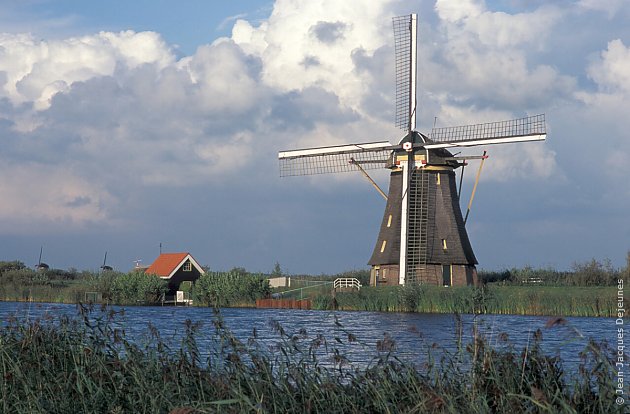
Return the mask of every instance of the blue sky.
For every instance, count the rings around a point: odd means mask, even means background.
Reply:
[[[86,1],[8,0],[0,8],[0,260],[21,260],[33,266],[43,245],[44,261],[57,268],[97,269],[108,250],[108,264],[125,271],[138,258],[149,264],[160,251],[190,251],[200,263],[218,270],[242,266],[254,271],[270,271],[277,260],[288,272],[328,273],[365,267],[375,243],[384,205],[379,195],[358,174],[279,179],[276,157],[279,150],[354,142],[397,141],[400,132],[393,127],[394,74],[391,17],[412,12],[420,13],[420,131],[428,130],[436,117],[439,126],[484,122],[546,112],[549,136],[545,143],[491,146],[467,228],[481,269],[498,269],[528,265],[568,268],[575,262],[610,259],[615,267],[623,266],[630,246],[629,119],[630,87],[630,4],[626,1],[499,1],[465,0],[407,1],[393,0],[354,2],[293,0],[220,2],[200,1]],[[468,169],[463,191],[465,204],[472,187],[472,169]],[[387,175],[382,171],[375,178],[386,187]]]
[[[176,46],[179,52],[184,55],[193,54],[198,46],[210,42],[220,36],[229,36],[235,18],[244,18],[254,22],[267,18],[272,10],[273,2],[260,0],[219,1],[197,0],[176,1],[170,0],[137,0],[131,1],[115,0],[103,2],[76,0],[5,0],[4,11],[0,11],[3,27],[11,26],[17,31],[27,30],[36,33],[44,38],[56,38],[79,35],[101,31],[118,31],[130,29],[137,31],[154,31],[159,33],[169,45]]]

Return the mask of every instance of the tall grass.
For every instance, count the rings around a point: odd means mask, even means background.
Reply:
[[[559,272],[548,269],[534,269],[526,267],[495,274],[479,272],[487,279],[499,282],[489,283],[482,288],[422,286],[363,288],[358,293],[342,292],[331,298],[329,283],[313,287],[314,279],[306,277],[292,279],[291,292],[283,293],[284,297],[292,298],[309,297],[316,309],[342,309],[347,310],[484,313],[577,316],[616,316],[616,282],[611,286],[600,286],[601,282],[609,285],[618,276],[630,280],[630,269],[616,271],[609,264],[594,261],[574,265],[574,272]],[[165,288],[165,282],[142,274],[131,273],[49,270],[44,272],[27,269],[21,262],[0,262],[0,300],[76,303],[98,296],[105,303],[127,304],[155,303]],[[271,291],[263,275],[249,273],[243,269],[236,268],[228,272],[206,272],[190,290],[195,304],[202,306],[255,306],[255,299],[270,295]],[[336,276],[351,276],[365,279],[370,275],[364,271],[351,271]],[[319,276],[317,280],[332,281],[334,276]],[[540,283],[523,284],[522,281],[539,279]],[[86,295],[93,291],[97,295]],[[304,289],[294,290],[301,285]]]
[[[0,409],[4,412],[56,413],[95,412],[124,413],[128,412],[233,413],[251,412],[392,413],[417,412],[460,413],[515,412],[621,413],[623,408],[615,404],[615,375],[606,346],[591,342],[583,353],[583,359],[574,376],[568,377],[560,360],[543,355],[540,347],[541,335],[534,334],[528,347],[520,350],[509,346],[494,350],[481,337],[462,347],[456,353],[435,355],[419,368],[396,359],[395,342],[389,338],[378,341],[375,348],[365,350],[375,357],[368,365],[353,366],[336,344],[358,341],[355,336],[340,327],[342,334],[332,340],[322,335],[311,335],[304,327],[296,332],[286,332],[278,323],[271,323],[277,335],[277,346],[272,349],[258,340],[255,331],[247,341],[236,339],[217,314],[211,325],[210,357],[204,358],[197,339],[205,330],[201,324],[187,321],[179,347],[169,347],[154,328],[150,330],[149,343],[140,344],[128,338],[116,325],[116,313],[109,311],[95,314],[82,307],[82,320],[65,318],[21,322],[14,320],[0,330]]]
[[[612,317],[616,315],[617,303],[617,292],[615,287],[570,287],[536,286],[507,286],[451,287],[447,288],[423,285],[400,287],[366,287],[354,292],[339,292],[332,298],[317,297],[313,302],[313,306],[318,309],[419,312],[430,313],[484,313],[530,315],[546,315]]]
[[[256,299],[267,297],[272,293],[268,282],[262,275],[230,271],[232,272],[207,272],[201,275],[192,288],[194,298],[196,302],[206,306],[213,306],[217,307],[230,306],[255,306]]]

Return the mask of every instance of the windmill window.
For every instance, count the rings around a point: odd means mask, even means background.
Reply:
[[[391,227],[392,219],[392,215],[390,214],[388,218],[387,228],[388,226],[388,228]]]
[[[387,242],[386,240],[383,240],[382,245],[380,251],[382,253],[384,252]]]
[[[440,185],[440,175],[438,172],[436,175],[437,185]]]
[[[442,239],[442,246],[443,250],[447,250],[447,241],[446,239]]]
[[[192,264],[189,260],[188,262],[184,263],[183,267],[183,271],[189,272],[192,271]]]

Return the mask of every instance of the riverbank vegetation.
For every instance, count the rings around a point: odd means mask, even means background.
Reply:
[[[334,296],[327,293],[315,293],[312,298],[313,308],[324,309],[442,313],[451,313],[541,315],[582,316],[597,317],[617,317],[618,309],[618,288],[620,279],[623,286],[630,285],[630,252],[627,267],[617,270],[607,261],[592,260],[587,262],[573,264],[571,271],[559,271],[548,268],[534,268],[527,266],[521,269],[513,269],[498,271],[479,271],[481,285],[476,287],[445,287],[427,285],[383,287],[362,287],[359,291],[337,292]]]
[[[498,271],[478,271],[482,285],[475,287],[451,287],[447,288],[431,286],[381,287],[369,288],[369,273],[367,269],[344,272],[336,275],[287,275],[277,262],[271,274],[251,273],[242,268],[235,268],[227,272],[208,271],[193,285],[182,285],[181,289],[186,291],[196,306],[255,306],[256,299],[276,294],[286,298],[310,298],[315,309],[461,313],[481,313],[612,317],[617,315],[618,280],[624,280],[626,285],[630,284],[630,253],[627,267],[615,270],[607,261],[594,260],[575,264],[570,271],[528,267]],[[90,301],[115,304],[155,304],[166,290],[166,281],[142,273],[94,272],[51,269],[43,271],[28,269],[20,262],[0,262],[0,300],[76,303]],[[359,279],[364,286],[360,291],[332,293],[332,282],[338,277]],[[271,290],[266,280],[269,276],[289,276],[292,286]]]
[[[334,295],[317,295],[312,302],[315,309],[322,309],[437,313],[507,314],[526,315],[551,315],[605,317],[617,317],[617,287],[603,287],[509,286],[455,287],[424,286],[384,287],[364,287],[359,291],[339,292]]]
[[[271,295],[271,289],[268,282],[263,275],[257,274],[252,274],[240,269],[234,270],[227,272],[207,272],[198,279],[192,288],[192,296],[197,304],[204,306],[224,307],[229,306],[247,307],[255,305],[256,299],[265,298]]]
[[[159,277],[138,272],[121,273],[112,271],[100,272],[78,271],[71,269],[67,271],[57,269],[37,270],[27,269],[22,262],[0,262],[0,301],[32,301],[58,303],[78,303],[95,302],[125,305],[159,304],[161,298],[167,291],[167,282]],[[264,275],[250,273],[239,267],[227,272],[216,272],[208,271],[199,278],[194,285],[182,284],[181,289],[187,292],[194,302],[202,306],[254,306],[256,299],[269,296],[271,291]]]
[[[236,338],[218,315],[206,326],[188,321],[182,328],[181,343],[177,346],[164,342],[155,328],[151,328],[142,343],[126,336],[116,323],[117,314],[111,310],[93,311],[81,306],[81,317],[27,321],[11,320],[0,328],[0,405],[3,412],[36,412],[57,413],[76,412],[235,413],[248,412],[363,413],[367,412],[508,413],[520,412],[621,413],[625,407],[616,403],[617,378],[611,351],[604,345],[592,342],[581,352],[579,366],[567,369],[559,358],[545,355],[541,350],[542,332],[533,333],[527,345],[517,346],[504,342],[493,347],[481,337],[473,336],[470,343],[464,343],[460,332],[457,351],[450,353],[436,347],[417,350],[427,354],[426,363],[414,366],[396,357],[396,342],[387,336],[370,345],[358,342],[354,335],[341,326],[333,338],[311,333],[305,327],[296,332],[287,332],[277,323],[269,323],[276,335],[272,345],[259,339],[255,330],[249,338]],[[344,356],[343,345],[363,348],[373,359],[368,363],[355,363]]]

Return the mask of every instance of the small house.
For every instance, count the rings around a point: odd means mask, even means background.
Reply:
[[[205,272],[195,259],[189,253],[185,252],[183,253],[163,253],[146,269],[145,273],[156,275],[168,281],[168,289],[167,296],[174,296],[181,286],[183,282],[193,283]]]

